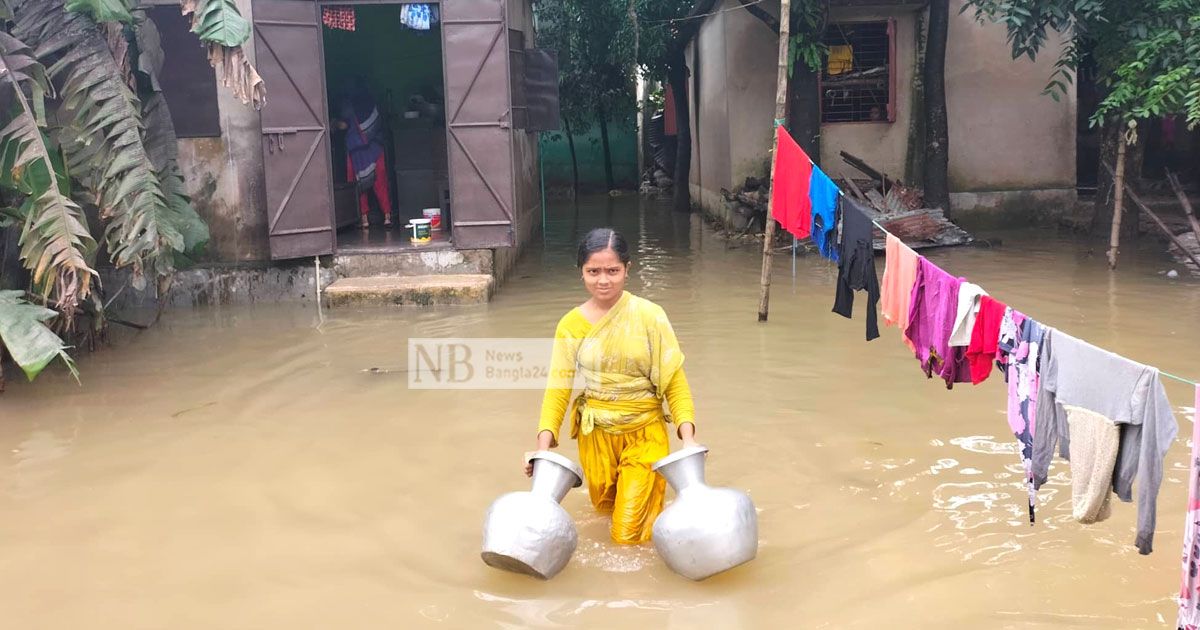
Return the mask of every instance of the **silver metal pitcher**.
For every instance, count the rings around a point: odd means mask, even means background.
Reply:
[[[553,577],[565,567],[576,548],[578,539],[575,524],[560,503],[571,488],[581,486],[583,478],[582,470],[570,459],[549,451],[537,451],[529,457],[534,462],[531,491],[508,493],[498,498],[488,509],[483,530],[482,560],[489,566],[546,579]]]
[[[687,578],[699,581],[756,558],[758,546],[757,513],[748,494],[728,488],[713,488],[705,484],[704,469],[706,447],[698,446],[680,450],[656,462],[653,469],[663,476],[676,492],[676,498],[658,517],[653,526],[653,541],[657,551],[671,569]]]

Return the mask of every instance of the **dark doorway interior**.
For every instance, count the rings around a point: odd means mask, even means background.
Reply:
[[[331,148],[338,251],[343,253],[450,246],[449,188],[445,122],[442,36],[437,4],[428,5],[432,10],[428,23],[413,23],[406,4],[340,4],[323,6],[323,49],[331,128]],[[357,115],[370,121],[368,102],[377,110],[379,130],[371,135],[382,148],[382,169],[376,167],[376,177],[383,177],[387,187],[358,185],[347,163],[347,135],[358,131]],[[423,210],[433,208],[441,209],[441,229],[433,231],[433,241],[415,246],[409,239],[411,232],[403,226],[411,219],[423,217]],[[361,227],[361,206],[364,198],[369,209],[367,230]],[[385,210],[389,213],[392,225],[385,227]]]

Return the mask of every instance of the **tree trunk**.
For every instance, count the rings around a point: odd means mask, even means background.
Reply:
[[[790,0],[781,0],[777,69],[777,87],[775,117],[776,130],[773,136],[778,137],[778,123],[787,116],[788,91],[788,57],[790,38]],[[760,288],[760,301],[758,309],[758,322],[764,322],[768,320],[773,244],[776,222],[772,216],[772,203],[769,197],[764,236]],[[777,152],[772,152],[770,180],[774,183],[777,161]]]
[[[1094,205],[1094,211],[1090,231],[1095,236],[1109,235],[1111,229],[1115,196],[1114,177],[1105,164],[1110,166],[1116,165],[1119,147],[1123,142],[1125,127],[1123,123],[1104,124],[1101,134],[1100,158],[1097,167],[1097,188]],[[1136,191],[1139,187],[1141,169],[1144,159],[1144,143],[1140,141],[1125,147],[1125,182]],[[1138,233],[1138,220],[1122,222],[1119,234],[1122,239],[1135,239]]]
[[[821,99],[819,83],[819,72],[813,70],[800,60],[794,64],[788,86],[788,99],[787,112],[784,117],[788,120],[788,130],[801,148],[818,164],[821,160]]]
[[[568,120],[564,118],[564,129],[568,142],[573,172],[573,188],[574,198],[578,199],[579,193],[579,173],[576,149],[570,124]]]
[[[607,190],[610,191],[616,189],[614,178],[608,127],[607,113],[602,105],[598,105],[596,110],[600,128]]]
[[[688,93],[686,60],[682,48],[672,56],[671,64],[668,70],[668,80],[674,96],[677,137],[676,160],[674,172],[673,210],[679,212],[691,212],[690,193],[690,170],[692,153],[691,130]]]
[[[926,121],[926,132],[924,178],[924,196],[927,207],[941,208],[950,216],[948,178],[948,154],[949,150],[948,121],[945,86],[945,61],[948,27],[950,13],[948,0],[931,0],[929,7],[929,23],[923,72],[924,96],[924,106]]]
[[[904,181],[912,185],[919,183],[923,186],[925,162],[924,154],[926,139],[926,118],[924,100],[924,85],[921,73],[915,73],[910,91],[911,107],[905,163]],[[925,14],[918,11],[914,25],[914,37],[916,42],[914,58],[914,68],[924,68],[927,42],[926,26],[927,20]]]
[[[1114,193],[1113,214],[1107,258],[1111,269],[1116,269],[1123,210],[1123,203],[1126,165],[1126,154],[1127,146],[1124,141],[1118,142],[1115,173],[1113,181]]]

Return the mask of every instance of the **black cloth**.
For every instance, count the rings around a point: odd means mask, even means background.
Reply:
[[[842,210],[842,226],[835,300],[833,312],[851,319],[855,291],[867,291],[868,303],[866,326],[866,340],[870,341],[878,337],[877,306],[880,296],[880,290],[875,267],[873,245],[873,227],[870,213],[856,200],[842,196],[841,200]]]

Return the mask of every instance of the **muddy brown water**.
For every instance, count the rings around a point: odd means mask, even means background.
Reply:
[[[81,359],[82,388],[54,370],[32,385],[14,383],[0,401],[0,606],[7,628],[80,628],[662,627],[933,628],[1156,628],[1175,621],[1192,392],[1175,382],[1166,385],[1182,425],[1160,496],[1156,552],[1142,558],[1132,546],[1135,507],[1117,503],[1111,520],[1087,527],[1071,522],[1066,466],[1057,463],[1035,527],[1027,523],[1019,462],[1005,418],[1001,379],[949,391],[925,378],[892,328],[871,344],[863,341],[863,319],[848,321],[830,313],[836,271],[816,258],[777,258],[770,323],[755,323],[759,258],[753,247],[730,248],[691,217],[672,215],[650,203],[621,199],[553,209],[545,246],[535,245],[489,306],[457,309],[337,311],[318,327],[313,307],[267,306],[171,312],[148,333],[117,335],[112,348]],[[473,392],[409,390],[403,370],[409,336],[537,337],[551,335],[558,316],[585,297],[573,265],[572,241],[583,229],[609,223],[628,234],[637,258],[630,289],[665,306],[679,334],[697,401],[700,440],[710,446],[709,481],[750,491],[760,511],[761,548],[757,561],[699,584],[672,575],[649,547],[615,548],[581,488],[563,502],[580,528],[580,547],[566,571],[548,583],[498,572],[478,559],[482,514],[502,492],[527,488],[518,459],[532,444],[541,393],[530,390]],[[1099,249],[1050,231],[1005,232],[1002,247],[941,250],[930,258],[1042,321],[1171,372],[1200,377],[1200,282],[1159,275],[1171,266],[1153,242],[1126,251],[1118,274],[1107,272]]]

